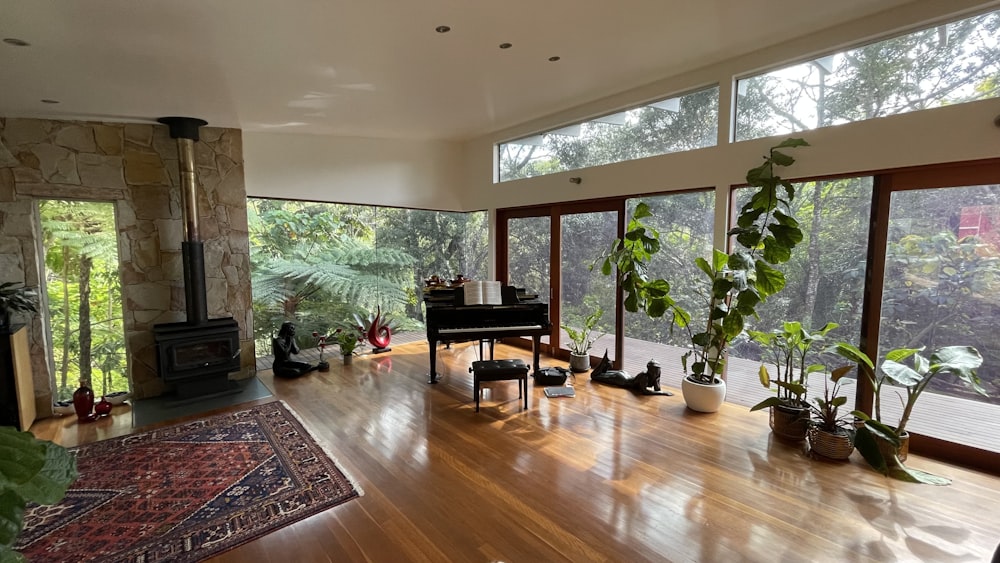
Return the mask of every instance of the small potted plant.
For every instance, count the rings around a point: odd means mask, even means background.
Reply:
[[[11,318],[14,313],[37,313],[37,292],[32,288],[28,288],[17,282],[4,282],[0,284],[0,329],[8,330],[12,323]]]
[[[328,334],[321,334],[317,331],[313,331],[312,336],[317,339],[317,345],[320,351],[317,367],[318,371],[323,372],[328,372],[330,369],[330,364],[324,359],[325,349],[327,342]]]
[[[356,325],[347,325],[336,329],[333,335],[339,346],[343,359],[343,363],[347,365],[351,364],[355,350],[365,339],[363,328]]]
[[[570,354],[570,369],[574,372],[585,372],[591,368],[589,350],[600,336],[593,331],[603,315],[603,308],[599,307],[585,318],[582,329],[578,330],[567,324],[560,325],[566,332],[570,340],[569,346]]]
[[[811,332],[799,322],[784,322],[782,328],[768,332],[748,331],[750,338],[762,346],[765,358],[769,356],[775,367],[774,376],[762,360],[759,370],[760,383],[766,388],[773,389],[775,395],[756,404],[749,410],[754,411],[770,408],[770,427],[777,437],[793,441],[804,441],[809,425],[810,407],[807,401],[808,376],[812,373],[825,371],[825,365],[807,363],[813,345],[822,342],[826,334],[840,325],[827,322],[822,328]]]
[[[822,397],[815,397],[809,407],[812,415],[808,432],[808,437],[811,451],[828,459],[846,460],[854,450],[854,433],[853,418],[850,414],[842,414],[839,409],[847,403],[847,397],[839,393],[843,384],[851,384],[854,380],[842,378],[856,368],[852,364],[834,369],[824,384],[824,393]]]
[[[907,481],[939,485],[949,484],[951,480],[905,466],[903,462],[907,458],[909,437],[906,427],[917,400],[936,376],[947,374],[986,397],[976,371],[984,360],[976,348],[969,346],[946,346],[934,350],[928,359],[921,354],[924,348],[900,348],[889,351],[876,373],[872,360],[857,348],[847,344],[838,344],[836,352],[846,358],[856,361],[874,389],[873,417],[860,410],[852,411],[860,425],[856,433],[855,446],[869,464],[878,471],[888,476]],[[895,424],[886,422],[882,415],[881,404],[883,385],[902,387],[906,396],[900,395],[904,409]],[[903,363],[910,358],[910,366]]]

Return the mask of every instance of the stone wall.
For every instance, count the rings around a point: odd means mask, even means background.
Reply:
[[[138,398],[156,396],[168,390],[157,375],[151,327],[157,323],[185,321],[185,312],[181,250],[183,227],[177,148],[165,125],[101,123],[6,118],[0,124],[0,281],[22,281],[31,286],[39,286],[42,261],[35,198],[111,201],[116,207],[129,377],[132,394]],[[241,134],[240,130],[204,127],[195,146],[201,231],[204,243],[208,310],[209,318],[235,317],[240,327],[242,377],[253,374],[255,354],[253,340],[248,234]],[[31,324],[32,362],[39,414],[51,413],[52,386],[42,320],[36,317]]]

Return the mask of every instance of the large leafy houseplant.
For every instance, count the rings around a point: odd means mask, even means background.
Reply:
[[[691,349],[681,358],[686,380],[705,385],[719,384],[726,360],[726,351],[731,339],[744,331],[746,318],[757,317],[757,307],[785,286],[785,276],[775,266],[789,260],[793,249],[804,237],[791,212],[796,188],[776,173],[777,168],[790,166],[796,160],[782,150],[809,145],[803,139],[789,138],[770,149],[762,164],[749,170],[746,176],[747,185],[757,190],[736,216],[736,225],[727,233],[735,239],[736,247],[730,254],[716,249],[710,260],[698,257],[695,264],[705,274],[707,299],[701,315],[696,319],[670,296],[671,286],[666,279],[649,279],[648,264],[661,249],[658,231],[642,221],[653,214],[648,205],[640,202],[627,226],[624,238],[615,240],[602,259],[601,270],[606,276],[617,272],[617,279],[625,294],[624,307],[631,312],[641,311],[653,318],[669,316],[672,330],[677,327],[687,331]]]
[[[980,394],[986,396],[986,392],[981,386],[976,370],[982,365],[983,358],[976,348],[969,346],[946,346],[934,350],[928,358],[922,355],[923,348],[900,348],[889,351],[876,373],[872,359],[852,345],[839,344],[836,351],[842,356],[857,362],[874,390],[874,401],[872,415],[856,409],[852,414],[864,424],[857,431],[855,446],[869,464],[883,474],[902,480],[939,485],[949,484],[950,480],[905,466],[899,452],[903,440],[908,438],[907,425],[917,400],[938,375],[951,375]],[[882,390],[886,383],[902,388],[905,394],[899,394],[903,410],[896,424],[887,422],[882,413]],[[910,359],[910,365],[903,363]]]
[[[37,313],[37,292],[32,288],[25,287],[17,282],[4,282],[0,284],[0,327],[7,327],[10,323],[11,315],[15,313]]]
[[[54,504],[62,499],[68,487],[77,477],[76,460],[66,449],[51,442],[39,440],[27,432],[20,432],[11,427],[0,427],[0,563],[26,561],[23,557],[12,548],[22,528],[25,509],[28,502],[40,504]]]

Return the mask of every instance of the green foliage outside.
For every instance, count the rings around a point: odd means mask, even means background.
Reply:
[[[253,198],[248,201],[255,337],[258,355],[270,354],[270,340],[284,321],[293,320],[298,324],[297,339],[302,349],[317,347],[312,333],[329,334],[355,317],[367,318],[376,310],[402,330],[422,330],[422,281],[430,275],[480,277],[485,273],[486,230],[485,213],[451,213],[351,205],[260,199]]]
[[[44,200],[39,202],[45,252],[46,284],[54,366],[54,400],[68,400],[82,381],[92,388],[97,396],[129,389],[117,240],[113,203]]]

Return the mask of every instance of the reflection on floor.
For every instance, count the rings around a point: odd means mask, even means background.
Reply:
[[[236,381],[240,389],[236,392],[218,396],[210,396],[205,398],[180,401],[168,396],[164,396],[133,401],[132,412],[133,416],[132,423],[133,429],[177,418],[183,417],[259,399],[270,397],[272,393],[256,376],[246,379]]]

